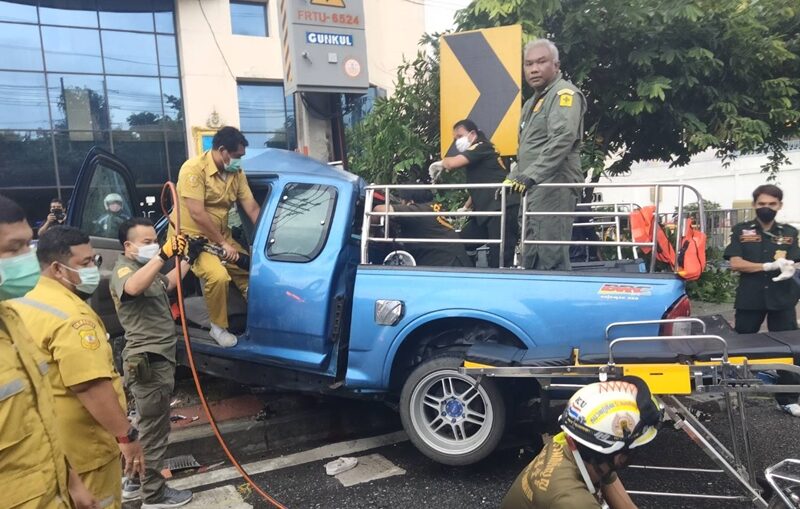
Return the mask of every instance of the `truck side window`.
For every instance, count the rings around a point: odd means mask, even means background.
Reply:
[[[311,184],[290,183],[283,189],[277,209],[270,228],[267,255],[272,260],[292,262],[307,262],[313,260],[322,250],[326,242],[334,210],[337,193],[335,187]]]
[[[131,217],[132,211],[132,200],[129,195],[123,176],[113,169],[100,164],[96,168],[89,184],[89,192],[82,212],[80,228],[84,232],[94,236],[116,239],[119,227],[123,222]]]

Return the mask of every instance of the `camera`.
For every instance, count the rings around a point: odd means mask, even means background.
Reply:
[[[64,209],[60,208],[52,208],[51,207],[50,212],[55,218],[59,223],[64,221],[65,217]]]

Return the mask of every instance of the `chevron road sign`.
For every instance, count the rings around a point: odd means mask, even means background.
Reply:
[[[442,157],[456,153],[452,135],[452,124],[462,119],[471,118],[493,142],[501,155],[516,155],[521,108],[522,32],[520,24],[511,26],[464,32],[443,36],[440,43],[441,59],[440,80]]]

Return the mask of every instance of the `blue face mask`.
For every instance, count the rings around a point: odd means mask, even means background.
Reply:
[[[75,284],[65,279],[69,284],[73,285],[77,291],[91,297],[99,285],[101,278],[99,268],[95,265],[89,267],[81,268],[76,270],[61,263],[61,266],[73,272],[78,273],[81,283]]]
[[[27,253],[13,257],[0,259],[0,300],[4,300],[16,298],[23,296],[35,287],[40,277],[40,269],[35,250],[31,250]]]

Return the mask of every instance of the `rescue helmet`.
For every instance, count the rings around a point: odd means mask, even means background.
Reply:
[[[105,207],[107,207],[112,203],[116,203],[123,204],[123,198],[117,193],[111,193],[105,196],[104,203]]]
[[[626,376],[619,380],[593,383],[580,389],[571,397],[567,406],[559,419],[560,426],[567,435],[583,446],[602,454],[613,454],[624,450],[633,449],[652,441],[663,418],[663,411],[653,398],[645,382],[638,377]]]

